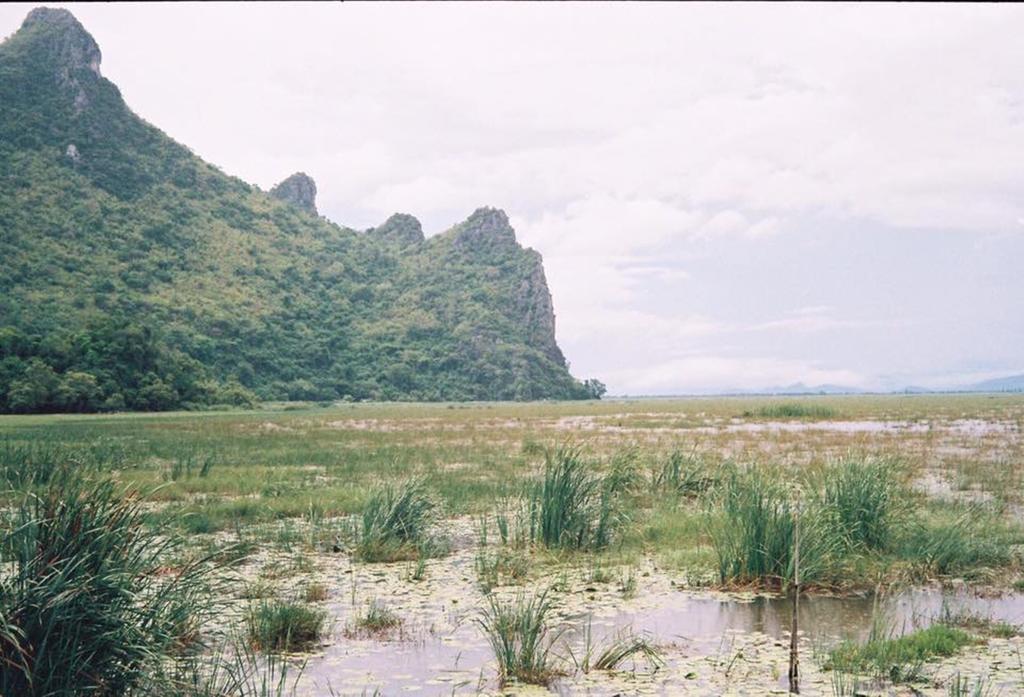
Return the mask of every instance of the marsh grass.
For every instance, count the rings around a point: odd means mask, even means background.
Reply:
[[[324,583],[314,582],[310,582],[305,585],[302,592],[303,600],[308,603],[325,601],[328,597],[328,588]]]
[[[920,678],[925,664],[932,659],[953,656],[963,648],[979,642],[973,636],[959,629],[942,624],[934,624],[924,629],[896,637],[891,631],[887,633],[874,629],[867,642],[862,644],[844,642],[830,652],[825,668],[843,672],[868,672],[876,677],[896,683],[911,682]]]
[[[620,459],[604,477],[594,474],[594,466],[583,459],[581,449],[575,446],[563,446],[547,455],[543,479],[534,486],[529,502],[531,538],[550,548],[578,550],[599,550],[607,547],[625,519],[620,500],[636,481],[635,462],[631,459]]]
[[[373,494],[363,509],[362,522],[355,555],[365,562],[406,561],[424,557],[439,556],[447,552],[447,545],[432,533],[437,520],[437,506],[428,494],[422,481],[410,480],[399,486],[384,486]]]
[[[947,693],[948,697],[990,697],[998,694],[997,689],[989,681],[984,678],[977,678],[973,680],[968,677],[962,677],[958,671],[952,682],[947,685]]]
[[[165,481],[173,482],[192,479],[192,477],[207,478],[210,474],[219,457],[211,450],[194,445],[188,448],[183,448],[162,471],[162,476]]]
[[[485,636],[493,652],[498,665],[498,680],[502,686],[512,680],[529,684],[546,685],[561,672],[553,665],[552,649],[562,632],[550,629],[548,618],[551,611],[551,601],[545,591],[531,596],[520,594],[514,600],[503,601],[492,595],[487,597],[487,603],[475,619]]]
[[[159,531],[145,525],[141,501],[135,492],[121,489],[110,480],[93,481],[75,476],[62,477],[37,493],[24,494],[5,520],[8,531],[2,541],[2,559],[9,567],[0,584],[0,695],[30,695],[73,694],[122,695],[135,693],[164,661],[197,640],[200,629],[209,613],[207,560],[197,559],[172,570],[162,565],[173,544]]]
[[[598,670],[620,670],[625,663],[630,660],[641,660],[646,662],[652,669],[657,670],[664,666],[664,659],[661,653],[646,636],[636,634],[630,631],[626,631],[617,635],[601,650],[594,662],[594,668]]]
[[[244,585],[239,595],[240,598],[252,600],[272,598],[277,595],[278,591],[277,587],[273,584],[263,579],[257,579]]]
[[[367,605],[364,611],[355,618],[355,630],[374,635],[384,634],[402,625],[402,619],[393,611],[376,599],[372,599]]]
[[[619,586],[619,591],[622,595],[624,599],[631,599],[637,595],[638,582],[635,569],[630,567],[620,575]]]
[[[245,618],[248,637],[252,647],[267,653],[303,651],[316,646],[322,637],[327,617],[325,612],[302,602],[283,600],[265,600],[250,607]]]
[[[645,663],[649,670],[656,671],[665,666],[664,657],[646,634],[637,634],[629,628],[623,629],[608,637],[599,645],[593,641],[592,617],[588,617],[587,623],[583,628],[583,642],[579,657],[574,653],[571,646],[567,646],[567,653],[578,671],[586,674],[593,670],[620,671],[627,662],[632,660],[635,669],[637,661]]]
[[[479,546],[474,561],[474,565],[480,587],[483,592],[488,593],[495,587],[522,583],[527,578],[530,568],[530,556],[523,550],[506,547],[500,547],[493,549]]]
[[[651,478],[652,491],[659,493],[666,493],[686,497],[695,497],[705,494],[720,484],[725,473],[726,464],[713,465],[705,458],[693,452],[686,453],[680,450],[674,450],[652,469]]]
[[[939,622],[944,625],[967,630],[977,635],[1001,638],[1011,638],[1022,635],[1020,627],[1004,621],[998,621],[988,616],[963,608],[955,609],[944,601],[939,617]]]
[[[792,492],[776,478],[758,469],[734,473],[724,486],[717,502],[712,509],[708,533],[716,555],[719,579],[723,583],[746,583],[757,582],[784,587],[789,585],[794,576],[794,559],[796,515]],[[842,535],[820,511],[809,505],[800,515],[800,576],[802,584],[814,583],[824,578],[839,558],[842,550]]]
[[[107,471],[123,461],[123,453],[110,447],[105,439],[99,439],[91,445],[71,445],[48,439],[17,440],[3,437],[0,441],[0,481],[9,491],[22,492],[32,489],[39,489]]]
[[[808,404],[797,402],[784,402],[765,405],[753,410],[747,410],[741,415],[745,418],[757,417],[771,419],[834,419],[838,414],[836,410],[829,406],[817,404]]]
[[[869,550],[885,550],[891,546],[894,532],[907,509],[907,495],[900,483],[898,462],[888,458],[847,456],[828,465],[824,471],[821,484],[822,496],[821,505],[836,518],[834,524],[846,538],[850,547]]]
[[[1006,566],[1012,559],[1005,526],[988,511],[978,506],[963,507],[947,505],[937,509],[919,509],[918,514],[908,525],[895,543],[896,551],[899,557],[912,563],[916,568],[920,577],[943,576],[954,574],[976,575],[980,569]]]

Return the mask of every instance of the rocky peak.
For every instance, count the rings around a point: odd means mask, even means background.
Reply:
[[[270,195],[287,202],[315,215],[318,214],[315,201],[317,192],[316,184],[312,178],[303,172],[298,172],[288,177],[269,191]]]
[[[45,69],[50,69],[58,86],[70,92],[73,96],[74,114],[78,114],[88,107],[90,100],[86,85],[100,79],[101,50],[93,38],[68,10],[40,7],[32,10],[25,19],[18,33],[30,41],[35,48],[35,60]]]
[[[424,242],[424,235],[420,221],[410,214],[396,213],[391,216],[381,225],[368,231],[374,236],[397,244],[403,247],[418,244]]]
[[[504,211],[494,208],[484,207],[478,209],[464,222],[457,227],[454,242],[455,247],[461,250],[472,251],[489,251],[517,247],[515,234]]]
[[[32,9],[23,23],[20,30],[36,34],[40,40],[45,41],[56,63],[69,71],[88,70],[96,76],[100,75],[101,52],[94,39],[68,10],[43,7]]]

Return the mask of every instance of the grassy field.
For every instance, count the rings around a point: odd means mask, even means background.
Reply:
[[[625,603],[651,610],[697,593],[779,593],[791,590],[795,573],[796,527],[800,527],[800,576],[804,593],[847,595],[954,581],[990,594],[1022,587],[1024,395],[650,399],[568,403],[274,405],[257,411],[76,416],[12,416],[0,418],[0,460],[9,510],[19,511],[27,497],[106,480],[138,502],[140,530],[161,541],[160,569],[172,574],[204,564],[223,607],[181,618],[209,673],[212,647],[237,634],[230,665],[249,655],[251,668],[236,671],[266,684],[237,694],[282,694],[284,683],[268,684],[266,656],[299,649],[312,652],[297,690],[326,695],[332,652],[347,644],[384,657],[395,637],[444,635],[443,625],[480,655],[478,677],[445,687],[446,692],[487,692],[500,680],[560,681],[598,694],[619,688],[601,654],[646,666],[657,691],[672,692],[689,653],[618,625],[600,647],[568,619]],[[420,610],[457,586],[464,589],[458,620]],[[339,688],[338,695],[396,688],[370,675]],[[693,694],[711,694],[743,676],[724,668]],[[996,650],[970,641],[964,652]],[[591,673],[588,651],[604,669]],[[204,614],[216,616],[209,628],[199,627]],[[832,680],[832,694],[848,683]]]

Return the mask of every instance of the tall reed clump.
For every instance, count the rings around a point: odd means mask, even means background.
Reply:
[[[822,484],[821,505],[833,516],[835,526],[843,532],[850,547],[878,551],[888,549],[892,544],[894,530],[898,529],[901,516],[906,508],[906,497],[899,480],[899,471],[896,461],[887,458],[865,457],[847,457],[830,464],[825,470]]]
[[[550,630],[548,619],[552,606],[546,591],[528,597],[522,594],[509,601],[501,601],[495,595],[488,596],[488,603],[481,611],[476,620],[490,644],[498,665],[499,684],[504,685],[512,679],[523,683],[545,685],[560,673],[552,664],[552,648],[561,633]]]
[[[719,575],[721,583],[739,583],[760,582],[787,587],[794,577],[794,546],[797,511],[792,493],[777,479],[757,469],[733,473],[724,485],[713,507],[708,531],[717,558]],[[820,511],[809,506],[800,512],[800,583],[813,583],[824,575],[841,551],[842,538]]]
[[[590,465],[584,461],[579,447],[563,446],[552,454],[548,454],[543,479],[534,486],[529,500],[531,537],[548,547],[582,550],[597,550],[607,547],[623,521],[623,512],[620,505],[621,492],[630,486],[634,474],[631,461],[621,461],[604,477],[593,474]]]
[[[204,610],[206,565],[198,561],[169,573],[161,565],[169,544],[162,532],[143,524],[143,510],[139,498],[108,481],[90,481],[70,475],[56,478],[48,488],[22,495],[8,514],[0,554],[7,569],[0,584],[0,694],[26,696],[88,694],[107,696],[133,694],[194,636],[196,615]]]
[[[383,487],[373,494],[363,510],[362,523],[356,548],[356,556],[364,561],[372,562],[408,560],[424,556],[437,556],[445,551],[444,542],[433,535],[433,528],[437,520],[436,505],[421,481],[413,480],[396,487],[389,485]]]

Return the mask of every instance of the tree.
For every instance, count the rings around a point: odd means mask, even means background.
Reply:
[[[590,378],[584,381],[584,387],[589,399],[594,399],[599,400],[606,394],[607,389],[604,383],[595,378]]]
[[[8,395],[8,405],[12,411],[21,412],[32,412],[45,411],[51,408],[51,404],[54,393],[58,385],[58,377],[51,367],[38,358],[29,360],[21,378],[12,381]]]
[[[56,406],[63,411],[78,412],[88,412],[95,411],[99,404],[101,392],[95,376],[85,372],[69,371],[62,376],[54,394],[54,401]]]
[[[140,408],[146,410],[157,411],[170,409],[180,406],[180,396],[173,388],[151,373],[147,378],[146,383],[135,395],[135,403],[130,405],[134,408]]]

